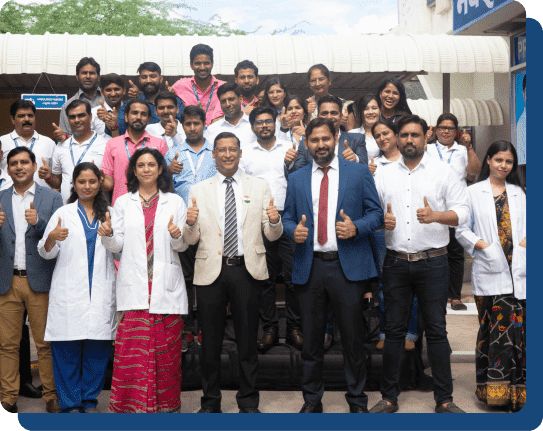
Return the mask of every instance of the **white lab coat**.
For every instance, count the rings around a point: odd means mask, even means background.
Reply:
[[[173,222],[181,229],[185,223],[187,210],[183,199],[177,194],[160,192],[155,218],[153,235],[154,247],[153,278],[151,299],[149,304],[149,298],[145,229],[143,212],[138,193],[127,193],[116,200],[111,216],[113,237],[102,237],[102,242],[109,251],[121,254],[117,283],[117,311],[138,310],[148,310],[153,314],[188,314],[188,301],[185,284],[179,257],[177,252],[186,250],[187,246],[180,236],[177,240],[172,238],[167,228],[171,215],[175,216]]]
[[[468,200],[471,213],[471,227],[466,224],[458,227],[456,231],[456,237],[459,242],[474,259],[472,269],[472,291],[473,295],[488,296],[499,295],[513,292],[513,284],[516,299],[526,299],[526,249],[518,244],[526,237],[526,195],[520,187],[506,183],[506,188],[511,220],[513,246],[512,269],[512,280],[506,258],[501,247],[498,235],[497,219],[493,195],[489,179],[487,180],[473,185],[467,188]],[[483,250],[475,250],[474,246],[480,238],[491,245]]]
[[[103,340],[114,340],[117,324],[115,316],[116,306],[115,281],[115,271],[113,255],[103,246],[98,235],[95,248],[92,288],[89,292],[88,262],[85,232],[78,211],[78,201],[60,208],[53,214],[38,245],[38,253],[45,259],[57,258],[52,278],[45,335],[45,341],[67,341],[88,339]],[[57,225],[60,216],[62,228],[68,228],[69,232],[68,237],[63,241],[57,241],[49,254],[45,250],[45,243],[50,233]]]

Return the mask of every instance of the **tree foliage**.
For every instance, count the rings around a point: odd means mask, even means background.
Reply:
[[[193,10],[184,3],[169,1],[135,0],[60,0],[45,4],[34,3],[27,5],[22,5],[10,0],[0,11],[0,32],[4,33],[41,35],[47,32],[54,34],[61,34],[66,33],[73,34],[138,36],[139,34],[150,35],[215,35],[226,36],[232,34],[244,35],[248,32],[231,29],[228,23],[224,23],[219,20],[218,25],[182,16],[180,12]]]

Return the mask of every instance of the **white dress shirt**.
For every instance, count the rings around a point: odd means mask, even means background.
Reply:
[[[469,217],[469,210],[464,186],[460,182],[456,173],[448,164],[432,157],[425,153],[418,166],[410,171],[406,166],[402,156],[396,163],[392,163],[385,169],[377,169],[375,179],[377,189],[383,210],[387,212],[387,204],[390,203],[392,212],[396,219],[396,226],[393,231],[385,230],[386,248],[403,253],[414,253],[447,246],[449,242],[449,226],[437,223],[421,224],[417,218],[417,210],[424,207],[424,197],[426,197],[430,207],[435,211],[444,212],[452,210],[458,215],[458,224],[462,225]]]
[[[97,135],[95,131],[90,139],[80,144],[72,137],[57,145],[53,155],[53,163],[51,169],[53,174],[58,175],[62,175],[61,192],[64,204],[69,200],[73,171],[80,158],[87,148],[90,143],[94,140],[91,147],[89,148],[81,162],[94,162],[99,169],[101,167],[107,141],[112,138],[106,135]],[[70,148],[72,148],[74,161],[72,159]]]
[[[34,183],[29,189],[25,191],[23,197],[16,192],[14,187],[12,195],[12,208],[16,234],[14,262],[14,268],[21,270],[26,270],[26,253],[25,236],[28,226],[25,216],[25,210],[30,209],[30,203],[34,201],[34,197],[36,188],[36,184]]]
[[[256,141],[256,136],[253,132],[249,120],[249,116],[244,113],[236,125],[233,125],[227,121],[225,117],[217,121],[209,126],[204,133],[204,136],[213,146],[216,136],[223,132],[230,132],[236,135],[240,142],[242,150],[248,145]]]
[[[149,135],[165,140],[166,144],[170,150],[173,146],[180,145],[186,140],[186,135],[183,128],[181,122],[176,120],[177,125],[176,134],[174,137],[166,136],[164,128],[160,122],[148,125],[145,129]]]
[[[318,224],[319,206],[321,182],[324,176],[324,173],[320,166],[313,160],[312,169],[311,186],[314,221],[314,251],[319,252],[325,252],[338,251],[336,233],[336,216],[339,186],[339,164],[338,157],[335,157],[329,165],[330,168],[327,174],[329,183],[328,186],[328,203],[327,226],[327,242],[323,245],[318,244]]]
[[[457,175],[458,178],[464,186],[467,186],[466,179],[468,159],[467,150],[465,146],[457,144],[456,140],[450,148],[449,148],[437,142],[434,144],[429,144],[427,147],[427,152],[433,157],[437,158],[446,163],[450,164]]]
[[[384,155],[382,155],[375,158],[374,159],[374,163],[377,167],[377,168],[374,175],[373,173],[374,178],[379,168],[381,167],[390,165],[390,164],[398,162],[399,159],[392,161],[388,160]]]
[[[270,188],[271,194],[274,199],[274,204],[279,211],[283,211],[286,197],[287,181],[284,174],[284,158],[289,148],[292,148],[292,142],[276,138],[275,144],[269,151],[264,149],[257,141],[244,149],[240,161],[239,168],[249,175],[257,177],[266,180]]]
[[[239,168],[232,178],[233,178],[232,185],[235,197],[238,247],[238,251],[237,256],[243,256],[244,252],[242,232],[242,200],[243,198],[242,193],[241,174]],[[224,239],[226,235],[225,226],[225,204],[227,185],[224,181],[226,177],[217,171],[218,198],[218,202],[220,214],[220,218],[223,235],[222,234],[223,249],[224,247]]]
[[[37,166],[37,170],[34,175],[34,181],[41,186],[44,187],[50,188],[49,183],[44,180],[39,178],[38,169],[43,166],[42,157],[46,160],[50,167],[51,166],[54,150],[56,146],[53,140],[43,135],[38,134],[35,130],[31,139],[27,142],[21,137],[14,131],[1,137],[0,136],[1,147],[3,154],[3,158],[0,162],[0,169],[7,170],[7,158],[10,151],[18,146],[24,146],[30,149],[35,154]]]
[[[369,136],[365,133],[365,129],[362,127],[358,128],[352,129],[346,133],[356,133],[364,135],[365,137],[366,148],[368,157],[368,161],[371,161],[371,157],[377,157],[379,154],[379,148],[374,138]]]
[[[8,175],[6,169],[1,169],[0,172],[0,191],[7,189],[13,184],[11,177]]]

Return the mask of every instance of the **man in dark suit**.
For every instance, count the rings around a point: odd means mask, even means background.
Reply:
[[[60,412],[54,379],[50,344],[44,341],[44,335],[47,317],[48,297],[55,260],[45,260],[38,255],[37,245],[52,214],[62,206],[62,198],[59,193],[42,187],[34,183],[33,176],[37,169],[35,155],[27,148],[22,146],[12,150],[7,159],[8,173],[13,181],[13,186],[0,192],[0,275],[0,354],[0,395],[2,407],[8,412],[17,413],[16,401],[19,394],[19,350],[24,311],[27,310],[34,340],[37,348],[40,376],[43,386],[43,398],[46,403],[46,410],[51,413]]]
[[[342,340],[348,392],[346,398],[352,413],[367,413],[367,396],[363,393],[366,377],[364,341],[366,336],[366,327],[362,316],[364,292],[369,279],[378,276],[371,250],[369,234],[383,224],[383,213],[373,179],[367,166],[338,159],[335,154],[335,127],[330,119],[318,118],[311,121],[306,130],[305,146],[314,161],[289,177],[283,222],[284,232],[296,242],[293,266],[297,271],[293,272],[292,280],[298,291],[302,312],[302,327],[304,332],[302,389],[305,403],[300,413],[321,413],[323,409],[321,401],[324,389],[322,380],[327,303],[331,302],[339,327]]]

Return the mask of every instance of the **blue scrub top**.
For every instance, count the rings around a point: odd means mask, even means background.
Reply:
[[[88,262],[89,282],[89,295],[92,289],[92,282],[96,241],[97,237],[97,233],[99,226],[99,224],[95,217],[92,223],[89,222],[87,216],[85,209],[82,206],[78,201],[78,213],[82,223],[84,230],[86,239],[87,249]]]

